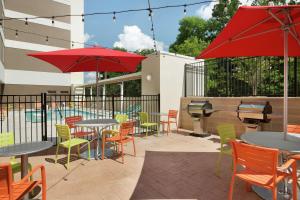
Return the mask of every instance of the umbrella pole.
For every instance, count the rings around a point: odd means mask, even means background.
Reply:
[[[287,134],[288,116],[288,35],[289,31],[288,29],[284,29],[284,100],[283,105],[284,109],[283,111],[284,113],[283,118],[283,122],[284,140],[288,139],[287,138]]]

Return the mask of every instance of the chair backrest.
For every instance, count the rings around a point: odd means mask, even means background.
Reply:
[[[222,123],[224,124],[219,124],[217,127],[217,131],[220,137],[220,141],[222,145],[223,144],[227,143],[231,140],[236,139],[236,137],[235,128],[233,124]]]
[[[9,145],[13,145],[14,143],[14,136],[13,132],[3,132],[1,133],[0,134],[0,147],[4,147]]]
[[[233,149],[234,171],[237,169],[237,165],[243,166],[246,169],[250,170],[254,172],[261,173],[269,175],[273,175],[275,179],[277,173],[277,169],[278,161],[279,151],[278,149],[274,149],[256,146],[247,144],[233,140],[230,141]]]
[[[4,164],[0,164],[0,194],[7,196],[11,195],[12,197],[12,181],[13,183],[12,176],[12,170],[11,165],[7,163],[2,163]]]
[[[128,119],[128,115],[124,114],[118,114],[115,116],[115,120],[120,124],[127,121]]]
[[[289,133],[295,133],[300,134],[300,125],[298,125],[292,124],[294,125],[290,124],[289,124],[287,128]]]
[[[70,127],[68,128],[73,128],[77,127],[75,125],[76,122],[78,122],[82,121],[83,117],[81,116],[71,116],[69,117],[65,117],[65,123]]]
[[[177,117],[178,111],[176,110],[169,110],[168,113],[168,118],[170,119],[174,118],[172,119],[177,119]]]
[[[146,112],[139,112],[140,123],[147,123],[148,121],[148,113]]]
[[[134,131],[134,123],[133,121],[129,121],[127,122],[123,122],[120,126],[120,130],[119,130],[121,138],[124,137],[126,137],[128,135],[133,135]]]
[[[56,124],[56,128],[57,134],[58,137],[65,140],[69,140],[71,139],[71,135],[69,126],[68,125],[64,125]]]

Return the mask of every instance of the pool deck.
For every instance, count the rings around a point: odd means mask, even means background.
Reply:
[[[88,161],[83,159],[79,159],[74,155],[70,164],[70,169],[68,172],[64,166],[66,159],[64,154],[59,155],[59,164],[54,164],[54,148],[46,151],[39,155],[31,156],[29,159],[32,164],[37,164],[42,163],[46,166],[47,180],[47,196],[49,200],[79,200],[100,199],[111,200],[144,199],[192,199],[215,200],[227,199],[229,186],[231,175],[231,161],[229,157],[225,157],[223,161],[223,168],[221,178],[216,177],[214,173],[215,165],[218,154],[219,142],[217,136],[211,136],[207,138],[200,138],[189,136],[186,132],[172,133],[167,136],[166,134],[159,136],[153,135],[146,137],[136,137],[137,157],[130,156],[133,152],[131,143],[125,146],[125,152],[129,153],[125,157],[125,164],[120,163],[121,159],[117,157],[113,159],[97,160]],[[259,199],[254,192],[246,192],[245,185],[242,181],[237,180],[234,191],[234,199],[252,200]],[[8,159],[0,158],[1,163]]]

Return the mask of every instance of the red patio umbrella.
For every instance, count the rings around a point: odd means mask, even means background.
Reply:
[[[288,103],[288,56],[300,56],[300,6],[298,5],[284,6],[241,6],[219,35],[216,38],[197,58],[213,58],[228,57],[251,56],[284,56],[284,117],[283,124],[286,140],[288,117],[287,113]]]
[[[65,73],[74,72],[88,72],[92,71],[99,72],[132,72],[136,71],[136,67],[140,64],[142,60],[146,58],[146,57],[132,53],[125,52],[101,47],[92,47],[90,48],[82,48],[62,50],[29,54],[28,55],[42,60],[47,62],[55,66]],[[98,97],[98,75],[96,78],[96,94]],[[97,111],[98,114],[98,108]]]

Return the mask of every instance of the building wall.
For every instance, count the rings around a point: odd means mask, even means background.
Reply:
[[[270,123],[264,124],[264,131],[283,131],[283,98],[279,97],[183,97],[181,99],[180,120],[180,127],[189,130],[193,130],[192,119],[188,113],[187,106],[192,100],[209,100],[210,103],[212,103],[213,109],[218,110],[218,112],[213,113],[207,120],[208,125],[207,126],[209,132],[216,133],[216,126],[221,123],[229,123],[234,124],[236,130],[238,135],[240,135],[245,132],[245,127],[243,123],[238,119],[236,111],[238,106],[242,100],[255,102],[256,101],[269,101],[272,107],[273,112],[270,116],[271,120]],[[294,98],[290,97],[288,103],[289,104],[288,111],[288,122],[291,124],[300,124],[300,118],[299,114],[300,110],[300,98]]]
[[[3,25],[0,29],[1,36],[4,44],[0,44],[1,55],[4,55],[2,61],[3,67],[0,66],[0,81],[4,82],[4,94],[12,93],[8,90],[11,88],[22,87],[28,89],[24,93],[29,93],[37,87],[41,87],[40,91],[45,92],[53,87],[53,91],[60,86],[64,87],[79,84],[83,84],[83,73],[73,73],[63,74],[55,67],[43,61],[27,56],[27,54],[42,51],[50,51],[63,49],[67,49],[72,47],[69,41],[84,42],[84,25],[81,20],[81,17],[67,17],[63,18],[54,18],[55,23],[53,25],[50,19],[36,19],[28,20],[29,25],[25,25],[25,20],[12,20],[4,21]],[[7,17],[27,17],[44,16],[61,15],[69,13],[73,14],[84,13],[84,0],[28,0],[24,1],[16,0],[0,0],[1,8],[1,14]],[[45,37],[22,33],[21,30],[49,36],[48,42]],[[18,37],[14,31],[6,29],[5,27],[13,28],[19,31]],[[84,47],[82,44],[76,44],[74,48]],[[68,41],[57,40],[50,37],[55,37],[63,39]],[[11,83],[14,87],[8,87]],[[23,91],[15,89],[13,91]]]
[[[160,55],[152,54],[151,55],[147,55],[147,57],[146,59],[142,61],[142,95],[156,95],[160,93]],[[151,80],[147,80],[147,76],[151,76]]]
[[[160,106],[161,112],[167,113],[169,109],[179,110],[180,106],[180,99],[184,94],[184,68],[186,63],[196,62],[194,58],[180,55],[176,55],[171,53],[165,53],[161,53],[160,64],[160,100],[161,98]]]
[[[52,91],[56,91],[56,94],[62,94],[62,91],[65,96],[66,92],[70,93],[70,87],[68,86],[55,86],[43,85],[45,86],[37,85],[23,85],[21,88],[20,85],[8,84],[4,86],[4,94],[7,95],[37,95],[45,92]]]

